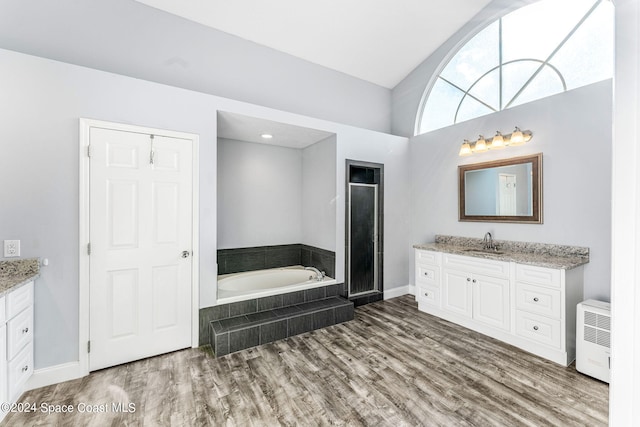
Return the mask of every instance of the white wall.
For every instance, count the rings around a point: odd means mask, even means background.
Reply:
[[[617,0],[616,5],[616,54],[613,165],[613,212],[612,297],[612,327],[610,403],[610,425],[614,427],[640,425],[640,354],[640,233],[640,129],[637,124],[640,113],[640,30],[638,24],[640,20],[640,3],[635,0]]]
[[[203,190],[200,198],[201,236],[200,256],[204,259],[215,259],[215,175],[213,166],[216,162],[215,139],[216,106],[205,95],[38,58],[0,50],[0,90],[3,100],[0,104],[0,183],[0,240],[9,237],[22,240],[22,257],[47,257],[51,264],[43,269],[35,287],[35,367],[39,368],[78,360],[78,283],[79,139],[79,117],[85,117],[195,133],[200,135],[200,185]],[[215,277],[215,266],[203,262],[200,273],[202,282],[206,283]]]
[[[298,149],[218,138],[218,249],[301,243],[335,252],[336,209],[335,205],[336,193],[336,138],[334,136],[302,149]]]
[[[347,159],[384,164],[384,199],[383,224],[384,230],[383,287],[385,291],[409,284],[408,262],[412,255],[410,236],[410,184],[409,159],[409,144],[406,138],[377,134],[364,135],[351,138],[339,133],[337,141],[337,192],[336,207],[338,220],[336,230],[336,278],[340,281],[344,281],[345,259],[345,180]]]
[[[302,238],[301,243],[335,252],[336,242],[336,137],[333,136],[302,149],[302,181],[303,185],[302,198]]]
[[[303,192],[302,179],[302,151],[299,149],[219,138],[218,143],[217,171],[218,183],[218,225],[218,249],[223,249],[300,243],[302,238],[302,196]]]
[[[497,239],[585,246],[590,248],[590,263],[585,266],[584,298],[610,299],[611,212],[611,121],[612,95],[611,81],[605,81],[418,136],[411,139],[412,225],[411,237],[413,243],[432,242],[436,233],[480,238],[489,230]],[[508,224],[458,221],[457,165],[532,154],[543,152],[543,188],[544,224]],[[533,139],[526,145],[459,158],[458,151],[464,139],[470,139],[479,134],[490,135],[499,130],[506,134],[516,126],[533,131]]]
[[[0,48],[21,52],[183,88],[374,130],[388,132],[390,127],[390,90],[374,84],[162,11],[132,0],[97,0],[89,1],[67,0],[46,1],[34,0],[0,0]]]
[[[217,146],[216,113],[220,110],[332,132],[338,134],[337,187],[337,266],[344,268],[344,157],[388,163],[385,183],[389,185],[385,248],[390,268],[385,270],[385,280],[392,285],[408,283],[408,202],[407,139],[209,95],[4,50],[0,50],[0,154],[0,239],[21,239],[23,257],[48,257],[51,265],[44,267],[35,287],[35,368],[39,369],[78,360],[78,304],[79,234],[78,229],[79,193],[79,153],[78,118],[83,117],[194,133],[200,135],[200,246],[197,253],[200,258],[200,307],[214,305],[216,291],[216,163]]]

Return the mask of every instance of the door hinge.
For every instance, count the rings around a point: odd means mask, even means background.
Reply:
[[[154,140],[154,134],[150,135],[151,144],[150,155],[150,164],[153,165],[154,163],[154,150],[153,146]]]
[[[89,340],[87,343],[87,353],[90,353],[91,347],[91,343]]]
[[[87,157],[89,157],[90,159],[91,155],[91,147],[89,144],[87,147]]]
[[[91,243],[88,243],[87,246],[87,255],[91,255]]]

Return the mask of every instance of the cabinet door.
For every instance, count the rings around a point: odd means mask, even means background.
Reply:
[[[509,315],[510,311],[509,284],[509,280],[475,274],[472,278],[473,288],[473,315],[474,319],[485,324],[502,329],[509,329]]]
[[[7,367],[6,358],[5,359],[6,351],[6,327],[3,323],[0,329],[0,402],[7,402],[8,398],[7,394],[8,390]],[[0,421],[2,418],[0,414]]]
[[[468,317],[472,317],[472,288],[471,275],[457,270],[449,270],[445,269],[443,273],[443,309],[450,311],[454,313]]]

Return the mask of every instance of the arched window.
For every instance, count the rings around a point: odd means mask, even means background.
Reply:
[[[502,110],[610,78],[613,74],[613,34],[614,14],[612,2],[605,0],[542,0],[505,15],[485,28],[469,41],[454,55],[441,72],[423,102],[416,128],[418,134]]]

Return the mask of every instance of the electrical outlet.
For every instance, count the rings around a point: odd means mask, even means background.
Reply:
[[[19,257],[20,255],[20,240],[4,240],[4,257]]]

